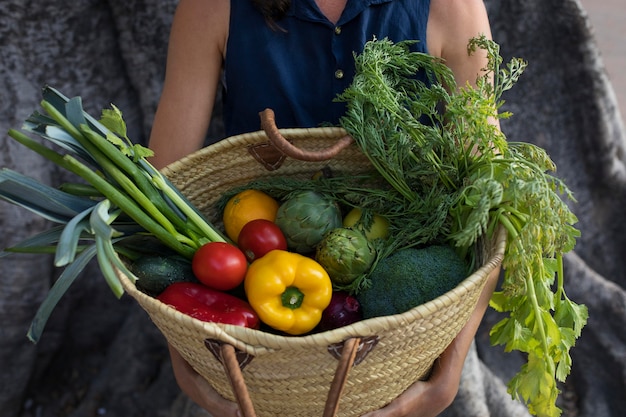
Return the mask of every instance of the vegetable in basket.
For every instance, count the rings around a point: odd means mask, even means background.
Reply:
[[[245,224],[239,233],[238,242],[238,246],[244,253],[246,257],[250,262],[263,256],[272,250],[278,249],[283,250],[287,250],[287,242],[284,235],[276,223],[265,219],[255,219]]]
[[[273,250],[250,264],[244,282],[244,289],[249,302],[264,323],[277,330],[293,335],[298,335],[306,333],[314,329],[320,322],[323,310],[329,305],[332,294],[332,284],[327,273],[316,261],[300,254],[279,250]]]
[[[325,331],[331,330],[349,325],[363,319],[363,314],[361,306],[357,298],[345,291],[338,290],[333,292],[330,303],[323,311],[318,330]]]
[[[260,319],[248,303],[237,297],[224,292],[212,289],[198,283],[177,282],[170,285],[157,297],[158,300],[189,316],[202,321],[235,325],[256,329],[260,328]]]
[[[358,293],[356,297],[362,308],[364,318],[369,318],[403,313],[417,306],[425,303],[453,289],[464,279],[468,276],[468,266],[450,245],[432,245],[424,248],[408,248],[402,249],[379,261],[369,276],[371,284]]]
[[[137,278],[136,285],[139,290],[149,295],[155,296],[159,294],[174,282],[198,282],[189,260],[178,255],[174,255],[146,254],[131,262],[129,266],[131,271]]]
[[[245,225],[252,220],[261,219],[265,219],[271,221],[275,221],[279,204],[275,199],[259,190],[253,189],[245,189],[230,197],[226,203],[222,211],[222,215],[225,232],[233,242],[238,243],[238,236]]]
[[[275,221],[286,237],[289,249],[302,254],[312,253],[316,246],[327,232],[342,225],[341,213],[337,203],[327,198],[322,194],[311,191],[301,191],[294,194],[285,199],[278,209]]]
[[[201,283],[211,288],[222,291],[228,291],[237,287],[243,282],[247,269],[247,260],[245,254],[237,246],[227,242],[209,242],[197,249],[193,257],[191,262],[193,273]]]
[[[362,231],[369,240],[384,239],[388,237],[389,233],[389,221],[385,218],[377,214],[365,211],[358,207],[354,207],[343,217],[343,227],[349,227],[356,228]]]
[[[331,230],[325,234],[322,240],[316,247],[315,260],[321,264],[328,273],[333,283],[337,286],[348,286],[356,279],[368,271],[376,258],[376,253],[375,248],[361,231],[351,228],[340,227]]]

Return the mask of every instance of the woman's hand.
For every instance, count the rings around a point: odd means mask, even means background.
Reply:
[[[170,353],[172,366],[177,383],[183,392],[192,400],[201,407],[206,410],[214,416],[227,417],[240,417],[241,415],[237,404],[227,400],[217,393],[203,377],[197,373],[179,353],[170,345],[168,345]]]

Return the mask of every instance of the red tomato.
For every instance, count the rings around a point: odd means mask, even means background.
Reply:
[[[269,220],[263,219],[256,219],[245,224],[241,230],[238,239],[238,246],[244,253],[246,257],[250,262],[263,256],[270,251],[276,249],[287,250],[287,242],[285,237],[278,225]]]
[[[237,247],[231,244],[223,242],[210,242],[200,247],[195,253],[192,260],[192,269],[197,279],[207,286],[218,290],[225,291],[233,289],[242,283],[247,270],[247,263],[246,258],[242,251]]]

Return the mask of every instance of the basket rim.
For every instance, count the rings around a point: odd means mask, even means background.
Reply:
[[[266,131],[260,130],[259,131],[249,132],[236,135],[225,138],[208,146],[202,148],[175,161],[167,165],[159,171],[166,176],[173,175],[195,161],[204,158],[206,154],[213,154],[230,148],[234,146],[243,146],[257,144],[262,141],[269,141]],[[347,131],[343,127],[328,126],[326,127],[304,128],[291,128],[279,129],[279,131],[286,139],[302,139],[314,137],[321,138],[339,138],[346,135]]]

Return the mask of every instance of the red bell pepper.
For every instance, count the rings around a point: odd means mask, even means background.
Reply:
[[[208,287],[201,284],[185,282],[177,282],[168,286],[157,298],[162,302],[169,305],[182,313],[202,321],[236,325],[258,329],[261,324],[258,316],[247,302],[234,296]]]

